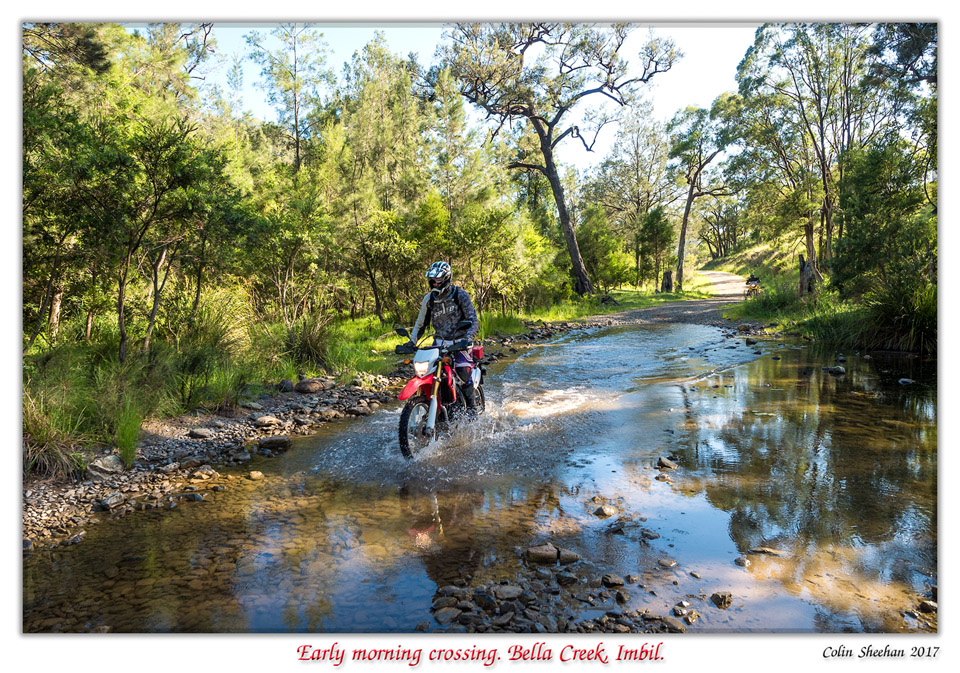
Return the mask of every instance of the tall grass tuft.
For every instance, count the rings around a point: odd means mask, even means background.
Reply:
[[[88,439],[80,432],[81,419],[68,414],[62,406],[50,402],[44,392],[31,392],[25,385],[22,402],[23,454],[23,466],[25,474],[31,473],[41,477],[62,479],[81,474],[86,466],[81,451]]]
[[[938,317],[937,308],[937,288],[935,284],[925,282],[919,283],[906,280],[897,280],[880,285],[866,296],[864,304],[871,327],[870,347],[875,348],[935,354],[937,350]]]
[[[117,412],[115,420],[115,441],[120,456],[128,467],[132,466],[136,457],[139,432],[144,418],[137,408],[136,401],[127,398]]]

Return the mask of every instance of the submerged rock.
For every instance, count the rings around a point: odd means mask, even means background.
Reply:
[[[259,448],[269,450],[277,451],[286,449],[291,446],[291,440],[288,436],[282,435],[261,438],[258,443]]]
[[[711,600],[718,608],[724,609],[729,608],[732,604],[732,594],[729,592],[716,592],[710,596]]]
[[[657,465],[658,469],[665,470],[674,470],[678,468],[678,464],[674,462],[667,458],[661,456],[658,458]]]
[[[601,580],[602,584],[607,587],[619,587],[624,585],[624,580],[620,576],[612,574],[604,574]]]
[[[529,560],[538,563],[553,563],[557,562],[559,555],[559,550],[553,545],[548,543],[546,544],[533,547],[527,549],[526,553]]]
[[[595,516],[603,518],[611,517],[617,513],[617,509],[610,505],[602,505],[593,512]]]
[[[760,554],[774,556],[778,557],[782,557],[789,556],[787,552],[766,547],[755,547],[748,550],[747,554]]]

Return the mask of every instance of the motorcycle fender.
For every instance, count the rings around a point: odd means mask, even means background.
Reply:
[[[453,401],[456,402],[457,397],[456,392],[456,386],[455,375],[452,369],[449,365],[445,365],[446,374],[448,383],[452,396]]]
[[[429,374],[423,377],[415,377],[409,381],[398,395],[398,400],[404,400],[414,395],[421,387],[425,387],[425,393],[428,398],[431,394],[433,379],[433,374]]]

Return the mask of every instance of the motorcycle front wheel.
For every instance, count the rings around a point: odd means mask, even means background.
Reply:
[[[438,410],[438,418],[433,432],[428,432],[426,428],[430,402],[426,395],[416,395],[407,401],[400,414],[399,429],[399,438],[400,450],[404,457],[410,459],[429,444],[436,436],[436,430],[440,425],[442,418],[445,414],[443,409]]]

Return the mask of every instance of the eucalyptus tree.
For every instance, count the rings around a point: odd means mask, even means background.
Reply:
[[[325,68],[326,45],[322,38],[322,34],[307,23],[285,23],[276,27],[267,35],[254,30],[246,36],[250,59],[261,67],[262,82],[258,85],[266,92],[269,102],[277,109],[278,121],[293,146],[294,153],[293,168],[296,175],[302,164],[305,143],[314,131],[311,110],[318,104],[321,86],[333,77]]]
[[[673,166],[678,175],[687,186],[687,190],[678,242],[676,288],[681,291],[683,282],[686,236],[691,210],[694,200],[703,196],[719,196],[731,193],[720,172],[707,172],[708,167],[735,139],[731,120],[738,115],[740,102],[737,96],[730,94],[721,94],[713,103],[710,110],[694,106],[678,112],[667,127],[670,137],[670,159],[676,161]]]
[[[805,145],[812,152],[819,181],[819,211],[822,242],[818,255],[823,263],[830,260],[835,233],[837,195],[843,175],[842,159],[849,152],[869,145],[896,130],[897,110],[882,85],[864,83],[870,62],[868,50],[873,26],[862,24],[819,23],[815,24],[766,24],[757,31],[755,40],[739,66],[737,76],[741,93],[745,98],[772,95],[791,113],[791,122],[806,136]],[[808,246],[808,257],[813,258],[813,252]]]
[[[414,93],[413,86],[420,69],[413,60],[399,58],[390,52],[381,33],[357,53],[346,66],[334,103],[343,131],[343,149],[336,158],[338,192],[332,207],[340,228],[338,240],[346,253],[344,261],[351,274],[366,281],[373,296],[375,312],[382,322],[388,322],[386,312],[399,310],[398,296],[408,285],[413,266],[412,248],[404,234],[404,217],[413,212],[421,199],[428,193],[430,160],[424,143],[430,111],[425,101]]]
[[[600,130],[612,118],[595,107],[583,119],[574,119],[575,110],[587,100],[605,99],[621,106],[629,103],[638,86],[672,67],[679,54],[670,40],[650,38],[640,49],[638,71],[631,72],[621,52],[631,30],[627,23],[604,26],[562,23],[536,23],[472,24],[453,24],[446,32],[447,43],[441,47],[444,62],[459,82],[462,95],[498,123],[496,133],[505,125],[523,121],[536,141],[536,152],[518,155],[507,168],[538,172],[548,180],[557,209],[560,226],[572,264],[576,292],[582,294],[592,293],[592,284],[580,254],[555,156],[556,147],[567,138],[579,140],[587,151],[592,150]]]
[[[647,104],[633,105],[620,125],[610,153],[594,172],[585,188],[587,199],[604,207],[613,225],[633,251],[635,284],[640,285],[641,269],[641,228],[645,215],[656,206],[667,206],[679,197],[679,193],[668,172],[669,143],[665,125],[651,117],[651,106]]]

